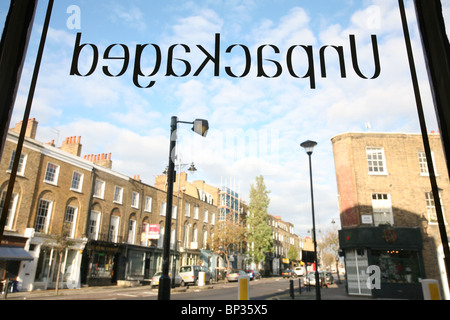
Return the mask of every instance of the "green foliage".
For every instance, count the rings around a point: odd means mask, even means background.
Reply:
[[[256,178],[256,187],[252,183],[250,193],[249,214],[247,218],[247,224],[249,229],[247,238],[250,258],[253,262],[258,263],[264,260],[267,253],[271,252],[273,245],[272,229],[268,224],[268,209],[270,201],[269,196],[270,191],[266,187],[264,183],[264,179],[261,175]]]

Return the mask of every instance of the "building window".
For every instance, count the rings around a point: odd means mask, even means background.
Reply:
[[[98,238],[99,227],[100,223],[100,219],[101,213],[97,211],[91,211],[90,217],[89,228],[89,238],[92,240],[97,240]]]
[[[24,174],[26,161],[27,157],[25,154],[21,154],[20,157],[18,166],[17,170],[17,174],[23,176]],[[8,171],[11,172],[13,165],[14,160],[16,152],[16,150],[13,150],[12,153],[9,166]]]
[[[18,193],[13,193],[11,197],[6,219],[5,226],[6,229],[12,229],[12,227],[16,210],[17,206],[18,198]],[[1,217],[3,210],[5,200],[7,191],[3,190],[1,194],[0,203],[0,217]]]
[[[185,217],[190,217],[190,204],[191,203],[187,202],[185,204]]]
[[[110,242],[118,243],[117,242],[118,236],[119,224],[120,218],[117,216],[111,216],[110,220],[110,224],[108,238]]]
[[[382,225],[386,224],[393,225],[392,209],[390,195],[383,193],[372,194],[372,200],[373,218],[375,226]]]
[[[131,219],[129,220],[128,231],[128,241],[126,241],[130,244],[134,244],[135,240],[136,222],[136,220]]]
[[[71,190],[78,191],[76,192],[81,192],[82,188],[82,184],[84,175],[81,173],[74,171],[73,174],[71,186]]]
[[[66,209],[64,221],[68,229],[69,234],[67,235],[72,238],[74,237],[76,220],[78,208],[73,206],[67,206]]]
[[[120,204],[122,204],[123,196],[123,188],[119,186],[115,186],[114,198],[114,202]]]
[[[55,184],[56,186],[57,182],[59,173],[59,166],[51,163],[49,162],[47,165],[44,181],[48,183]]]
[[[152,198],[150,196],[146,196],[145,199],[145,205],[144,210],[147,212],[151,212],[152,202]]]
[[[208,223],[208,213],[209,215],[208,210],[205,210],[204,213],[204,218],[203,222],[206,223]]]
[[[44,199],[40,199],[38,206],[38,208],[35,225],[35,231],[38,232],[47,232],[48,230],[48,223],[49,223],[52,206],[52,202]]]
[[[368,164],[368,170],[369,174],[387,174],[387,171],[385,165],[384,152],[383,148],[373,147],[368,147],[367,149],[366,147],[366,152]]]
[[[200,206],[196,205],[194,207],[194,216],[193,218],[197,220],[198,220],[199,216],[199,207]]]
[[[178,209],[176,205],[173,205],[172,208],[172,219],[177,219],[177,217]]]
[[[95,183],[94,192],[94,197],[100,198],[103,199],[104,197],[105,182],[101,180],[96,179]]]
[[[139,193],[134,191],[132,193],[132,199],[131,206],[134,208],[138,208],[139,206]]]
[[[426,207],[427,211],[428,219],[429,223],[433,223],[436,224],[438,223],[434,198],[432,192],[425,192]],[[442,211],[444,211],[443,209],[442,202],[441,200],[441,207]]]
[[[420,175],[427,176],[429,175],[429,172],[427,160],[425,152],[418,152],[418,156],[420,171]],[[432,152],[431,156],[433,165],[434,172],[435,170],[435,175],[437,175],[436,171],[436,167],[434,163],[434,157]]]
[[[161,216],[165,216],[166,214],[166,204],[165,202],[161,202],[160,210],[160,214]]]

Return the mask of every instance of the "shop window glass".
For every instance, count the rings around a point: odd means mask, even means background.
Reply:
[[[380,267],[381,275],[381,283],[419,283],[419,279],[422,277],[420,269],[420,263],[419,254],[417,251],[397,250],[373,250],[372,253],[373,262]]]

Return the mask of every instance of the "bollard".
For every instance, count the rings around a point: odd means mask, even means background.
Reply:
[[[441,300],[441,296],[439,288],[438,281],[434,279],[425,279],[421,280],[421,281],[424,298],[424,300]]]
[[[199,272],[198,277],[198,286],[204,286],[205,284],[205,272]]]
[[[249,285],[250,279],[248,275],[247,274],[245,275],[240,275],[238,279],[238,300],[249,300]]]
[[[294,298],[294,287],[293,280],[289,280],[290,282],[290,295],[293,300]]]
[[[302,282],[300,278],[298,279],[299,285],[299,293],[300,295],[302,291],[301,282]]]

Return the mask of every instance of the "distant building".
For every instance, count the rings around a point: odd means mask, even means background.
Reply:
[[[442,245],[440,239],[434,204],[423,145],[422,136],[418,134],[384,133],[344,133],[332,138],[339,199],[340,216],[342,229],[339,233],[339,243],[345,258],[348,293],[352,295],[371,295],[377,297],[422,298],[421,279],[436,279],[440,281],[442,290],[448,295],[448,289],[443,261]],[[433,161],[446,222],[449,221],[450,186],[439,134],[432,134],[428,136],[431,146]],[[381,289],[366,284],[369,276],[368,268],[370,265],[378,266],[381,273]]]

